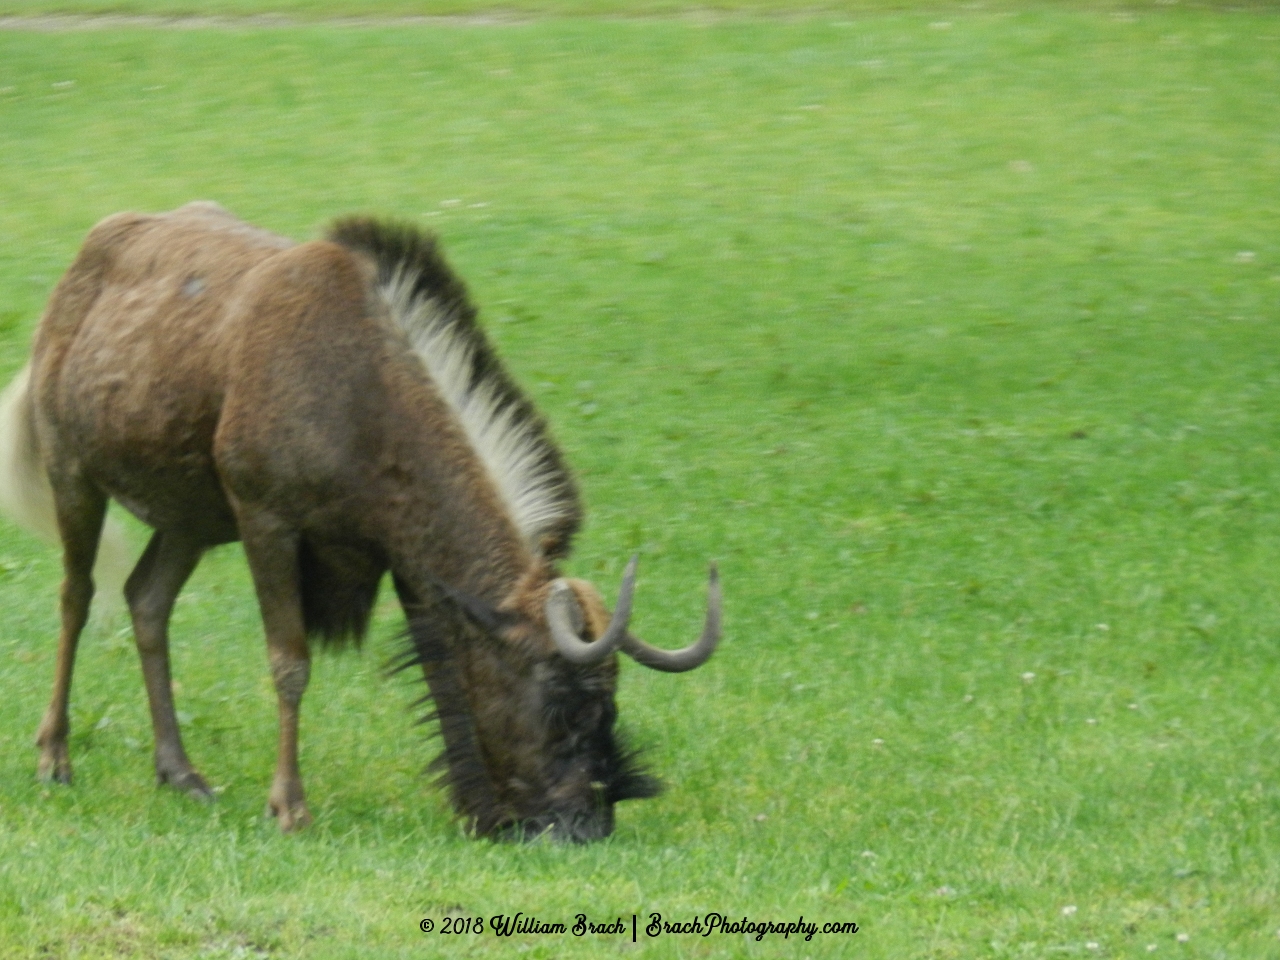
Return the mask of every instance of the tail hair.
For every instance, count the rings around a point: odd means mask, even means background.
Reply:
[[[52,489],[41,459],[31,408],[29,363],[0,395],[0,510],[20,526],[44,540],[56,544],[60,542]],[[99,595],[112,598],[117,604],[131,565],[131,553],[122,526],[109,519],[102,530],[94,572]]]

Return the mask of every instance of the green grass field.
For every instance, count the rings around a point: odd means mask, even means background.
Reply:
[[[336,18],[465,16],[501,22],[554,17],[633,17],[676,16],[701,20],[729,15],[807,17],[824,14],[879,14],[890,12],[952,11],[962,13],[1063,9],[1060,0],[708,0],[694,4],[686,0],[270,0],[31,0],[0,0],[0,17],[109,15],[172,17],[262,17],[321,21]],[[1073,0],[1070,9],[1128,13],[1177,6],[1193,9],[1275,10],[1275,0]]]
[[[118,209],[161,210],[201,197],[299,239],[352,209],[398,214],[438,230],[508,362],[547,414],[581,480],[590,520],[569,569],[613,591],[628,553],[643,555],[635,625],[652,642],[680,645],[697,630],[707,559],[722,564],[728,638],[708,667],[676,678],[624,665],[619,711],[669,786],[663,798],[620,806],[617,834],[588,848],[498,845],[466,839],[421,771],[436,749],[412,722],[421,684],[382,675],[401,623],[387,589],[364,653],[319,657],[303,709],[303,768],[316,826],[285,837],[261,816],[275,755],[275,706],[255,604],[238,546],[210,554],[178,604],[173,632],[178,704],[191,757],[222,793],[210,807],[153,787],[146,703],[130,632],[108,620],[83,642],[72,704],[74,787],[37,785],[32,739],[52,682],[57,553],[4,523],[0,536],[0,957],[314,958],[525,957],[1280,957],[1280,240],[1280,15],[1153,4],[1113,9],[863,5],[770,19],[538,17],[547,5],[515,5],[519,23],[0,32],[0,378],[22,366],[42,304],[91,223]],[[857,935],[629,938],[631,914],[684,920],[711,911],[759,920],[857,921]],[[627,917],[626,937],[422,935],[420,919],[520,912],[549,921]],[[106,4],[9,3],[0,13],[103,8]],[[111,8],[172,12],[176,5],[139,3]]]

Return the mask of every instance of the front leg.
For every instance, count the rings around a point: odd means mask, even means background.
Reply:
[[[300,704],[309,679],[310,662],[299,589],[298,536],[269,512],[236,504],[236,511],[245,552],[252,574],[264,624],[272,675],[278,699],[279,737],[277,765],[268,800],[268,814],[275,816],[282,831],[288,832],[308,826],[312,818],[306,806],[298,759],[298,736]]]
[[[282,652],[273,644],[270,651],[273,681],[277,692],[279,720],[279,736],[277,765],[268,799],[267,814],[276,817],[281,830],[288,832],[308,826],[313,820],[306,805],[298,758],[298,735],[301,697],[309,681],[310,663],[304,637],[300,654],[295,650]]]

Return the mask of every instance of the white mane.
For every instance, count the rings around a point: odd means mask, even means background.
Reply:
[[[575,513],[574,495],[557,472],[549,466],[542,437],[526,416],[520,416],[517,406],[504,396],[497,383],[473,377],[474,348],[456,324],[457,318],[441,300],[415,289],[418,274],[402,264],[378,288],[398,326],[405,332],[427,372],[455,414],[518,530],[534,552],[541,552],[542,538]]]

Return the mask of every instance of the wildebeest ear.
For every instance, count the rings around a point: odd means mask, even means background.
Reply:
[[[499,631],[513,624],[518,618],[514,615],[499,610],[479,598],[451,586],[444,582],[433,577],[432,581],[442,596],[450,601],[471,621],[485,631],[491,633]],[[421,601],[412,591],[407,584],[398,577],[393,581],[403,605],[417,607],[421,605]]]
[[[501,611],[484,601],[469,594],[446,587],[447,594],[467,617],[487,633],[496,633],[510,626],[517,621],[518,617],[511,613]]]

